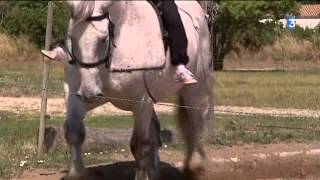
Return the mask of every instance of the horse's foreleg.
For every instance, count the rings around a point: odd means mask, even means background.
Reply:
[[[86,174],[86,170],[82,161],[81,152],[81,147],[84,141],[85,137],[85,129],[83,121],[84,117],[87,112],[87,108],[85,103],[78,98],[78,97],[70,95],[68,98],[67,105],[67,115],[66,120],[64,125],[65,131],[65,137],[68,144],[70,148],[71,156],[71,164],[69,170],[68,177],[67,175],[66,179],[85,179]]]
[[[135,118],[133,134],[131,140],[131,150],[134,157],[137,163],[137,167],[135,179],[138,180],[155,180],[159,179],[159,158],[158,149],[161,143],[159,133],[160,133],[160,129],[158,120],[154,111],[153,104],[144,104],[138,107],[134,112],[134,118]]]

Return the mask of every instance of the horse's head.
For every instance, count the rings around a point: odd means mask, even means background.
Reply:
[[[71,41],[69,49],[72,54],[74,63],[79,69],[81,80],[79,89],[77,94],[83,98],[92,98],[102,96],[102,92],[103,84],[101,78],[102,73],[101,72],[105,66],[105,61],[107,57],[108,51],[107,51],[109,43],[109,34],[108,29],[109,21],[107,17],[103,12],[101,8],[101,1],[66,1],[67,4],[71,12],[71,18],[69,24],[68,35]]]

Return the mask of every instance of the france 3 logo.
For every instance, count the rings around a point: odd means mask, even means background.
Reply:
[[[290,30],[294,30],[296,25],[296,20],[295,16],[286,16],[286,28]]]

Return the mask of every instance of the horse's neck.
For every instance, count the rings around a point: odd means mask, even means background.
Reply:
[[[129,4],[128,6],[129,1],[116,1],[112,3],[112,4],[108,10],[110,15],[110,18],[112,22],[113,23],[117,26],[121,26],[125,22],[128,17],[128,16],[130,9]]]

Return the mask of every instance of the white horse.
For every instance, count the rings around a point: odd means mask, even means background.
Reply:
[[[109,102],[121,109],[133,112],[134,122],[133,132],[131,140],[131,151],[137,163],[136,180],[154,180],[159,178],[159,161],[158,149],[160,145],[159,126],[154,109],[154,102],[151,97],[159,101],[176,95],[179,103],[178,114],[179,124],[181,128],[183,137],[186,143],[186,149],[185,170],[189,169],[195,155],[200,154],[202,160],[205,160],[205,153],[201,146],[200,141],[206,122],[212,119],[212,111],[213,82],[210,65],[211,57],[208,26],[201,6],[195,1],[176,1],[186,32],[188,40],[188,55],[190,60],[187,66],[194,74],[199,83],[185,86],[174,81],[175,68],[170,65],[170,53],[165,53],[159,24],[157,16],[151,5],[145,1],[66,1],[72,15],[69,22],[68,34],[70,38],[68,44],[75,64],[65,63],[65,81],[68,89],[67,98],[67,115],[65,123],[65,137],[70,147],[71,153],[71,163],[67,179],[88,179],[81,157],[81,149],[85,136],[85,130],[83,120],[88,111],[102,104]],[[166,64],[163,69],[145,71],[145,70],[126,72],[113,72],[108,69],[103,61],[109,53],[109,47],[114,43],[115,45],[109,58],[113,63],[130,58],[131,62],[143,64],[155,60],[165,60]],[[114,42],[109,44],[109,30],[108,26],[110,22],[114,23]],[[136,51],[138,46],[141,51]]]

